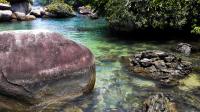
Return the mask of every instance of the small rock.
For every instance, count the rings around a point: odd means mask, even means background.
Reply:
[[[14,12],[14,13],[17,18],[17,20],[21,21],[25,21],[26,19],[26,14],[24,13],[18,12]]]
[[[16,19],[17,21],[17,17],[16,14],[12,13],[11,17],[12,19]]]
[[[85,15],[92,14],[92,10],[91,7],[81,6],[83,7],[79,7],[78,10],[79,13]]]
[[[34,15],[36,17],[41,17],[46,14],[45,13],[45,12],[43,8],[36,8],[38,9],[33,9],[30,13],[30,15]]]
[[[143,105],[142,108],[142,112],[177,112],[176,106],[174,102],[170,101],[171,100],[162,93],[158,93],[158,94],[150,96],[147,100],[145,100]]]
[[[10,21],[11,19],[12,12],[9,10],[0,10],[0,21]]]
[[[6,4],[0,3],[0,10],[11,10],[11,6],[8,4]]]
[[[169,57],[164,57],[164,61],[166,62],[170,62],[169,63],[174,61],[175,59],[176,61],[176,57],[174,56],[167,56]]]
[[[151,51],[145,51],[147,52],[142,52],[141,54],[141,58],[149,58],[149,59],[153,58],[157,58],[159,56],[155,53],[157,52]]]
[[[164,61],[163,60],[159,60],[154,62],[153,63],[157,69],[162,70],[162,69],[166,69],[166,66]]]
[[[152,65],[152,60],[145,58],[141,60],[140,59],[140,63],[142,67],[148,67]]]
[[[37,18],[33,15],[26,15],[26,21],[35,20]]]
[[[179,43],[176,48],[177,51],[183,53],[187,56],[189,56],[191,54],[192,46],[190,44],[184,43]]]

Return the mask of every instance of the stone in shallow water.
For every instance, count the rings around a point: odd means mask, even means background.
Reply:
[[[179,43],[176,48],[177,51],[182,53],[186,55],[187,56],[189,56],[191,54],[192,46],[190,44],[184,43]]]
[[[171,102],[169,98],[167,97],[162,93],[158,93],[158,94],[150,96],[149,98],[145,100],[142,108],[142,112],[177,112],[177,110],[175,104],[176,103]]]
[[[13,96],[16,98],[30,101],[35,100],[35,101],[42,100],[50,99],[54,97],[67,96],[72,96],[77,94],[81,94],[90,92],[93,88],[95,83],[95,61],[94,57],[88,48],[85,47],[70,40],[65,38],[59,34],[47,31],[42,31],[36,30],[34,31],[16,31],[0,32],[0,90],[2,94]]]
[[[184,61],[183,61],[172,54],[161,51],[146,51],[138,53],[131,57],[129,57],[129,61],[124,63],[128,63],[128,69],[135,74],[149,78],[159,81],[160,84],[166,86],[173,86],[178,84],[178,80],[181,78],[185,78],[192,70],[191,65],[191,63]]]

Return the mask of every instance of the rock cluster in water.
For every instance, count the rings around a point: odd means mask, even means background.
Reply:
[[[47,31],[11,31],[7,32],[0,32],[0,94],[3,94],[30,101],[45,100],[50,98],[70,96],[82,94],[90,92],[93,88],[95,83],[95,59],[90,50],[83,46],[65,38],[59,34]]]
[[[190,72],[191,74],[191,63],[184,61],[183,62],[181,58],[178,58],[172,54],[161,51],[145,51],[134,55],[133,57],[129,58],[130,68],[129,66],[130,71],[134,72],[134,74],[138,74],[138,75],[153,79],[157,80],[159,81],[161,85],[170,86],[177,85],[178,83],[178,79],[186,77]]]
[[[162,93],[158,93],[158,94],[150,96],[149,98],[145,100],[142,108],[142,112],[177,112],[177,110],[175,104],[176,103],[174,103],[167,97]]]

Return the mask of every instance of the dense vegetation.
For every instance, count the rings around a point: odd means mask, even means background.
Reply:
[[[41,0],[41,3],[46,5],[53,2],[64,2],[74,7],[75,8],[79,7],[80,6],[86,5],[94,3],[94,0]]]
[[[7,3],[7,1],[5,0],[0,0],[0,3]]]
[[[107,18],[112,28],[116,30],[123,31],[141,30],[152,29],[157,29],[161,30],[170,29],[185,29],[189,31],[193,28],[194,28],[193,33],[198,32],[199,30],[198,26],[200,17],[199,15],[200,13],[200,0],[97,0],[95,5],[101,14],[104,14]]]
[[[200,34],[200,14],[200,0],[41,0],[42,3],[47,4],[51,3],[50,4],[47,8],[49,12],[50,12],[54,13],[59,11],[62,16],[64,10],[69,12],[73,11],[71,5],[75,9],[80,6],[86,5],[90,5],[98,11],[101,15],[106,17],[110,24],[111,28],[112,28],[117,31],[126,31],[147,30],[151,29],[156,30],[182,30],[190,32],[196,34]],[[7,2],[4,0],[0,0],[1,3]],[[12,0],[6,0],[9,1],[14,1]]]

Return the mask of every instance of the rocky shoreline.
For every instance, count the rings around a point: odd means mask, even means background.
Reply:
[[[59,3],[51,4],[49,6],[45,7],[38,6],[36,7],[32,6],[32,3],[28,0],[21,0],[17,1],[13,0],[10,0],[10,4],[0,4],[0,22],[9,21],[28,21],[33,20],[37,18],[55,18],[72,17],[76,16],[76,14],[67,4],[63,4]],[[97,14],[93,12],[94,11],[90,8],[83,6],[78,8],[78,13],[89,17],[92,19],[97,19],[99,18]],[[57,9],[51,9],[55,7],[59,8]],[[67,8],[65,9],[59,9],[61,8]]]

